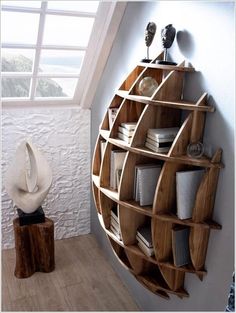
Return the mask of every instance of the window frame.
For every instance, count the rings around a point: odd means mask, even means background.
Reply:
[[[2,10],[7,11],[29,13],[36,13],[40,14],[37,41],[35,45],[25,44],[2,44],[2,48],[35,49],[35,58],[32,73],[22,72],[2,72],[0,77],[28,77],[32,78],[32,81],[29,98],[2,98],[2,102],[3,108],[18,107],[27,106],[25,107],[48,106],[63,106],[72,107],[80,105],[81,99],[85,97],[81,90],[87,89],[88,79],[85,73],[89,73],[89,76],[93,75],[97,70],[99,58],[103,53],[104,47],[103,48],[104,42],[107,50],[111,47],[126,6],[126,2],[118,4],[113,2],[100,2],[96,13],[89,13],[74,11],[56,10],[47,8],[47,2],[41,1],[41,8],[31,8],[11,6],[2,5]],[[90,36],[90,40],[87,47],[75,46],[51,45],[43,45],[42,43],[46,14],[51,14],[82,17],[91,17],[95,18],[92,31]],[[79,74],[57,74],[57,73],[50,75],[41,73],[37,76],[38,72],[41,49],[61,50],[85,51],[85,55],[81,69]],[[36,86],[36,79],[40,77],[71,78],[76,78],[77,82],[73,98],[65,97],[66,98],[60,97],[40,98],[34,97]],[[118,17],[115,18],[115,22],[117,26],[112,38],[107,39],[107,33],[114,17],[118,12]],[[100,30],[101,34],[98,41],[95,30]],[[88,103],[83,106],[88,108]],[[96,64],[92,61],[96,58]],[[103,68],[106,62],[103,61]],[[97,53],[98,57],[94,58]],[[99,47],[99,51],[95,49]],[[101,63],[100,65],[100,72],[101,70]]]

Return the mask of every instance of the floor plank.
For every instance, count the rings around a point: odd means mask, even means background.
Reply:
[[[37,272],[30,277],[25,279],[18,279],[14,276],[15,258],[15,253],[14,249],[2,250],[2,311],[140,311],[131,297],[126,288],[105,258],[93,235],[85,235],[67,239],[59,240],[55,241],[55,255],[56,267],[54,271],[50,273],[43,273]]]

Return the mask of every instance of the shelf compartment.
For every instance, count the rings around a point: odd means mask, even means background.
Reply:
[[[121,123],[125,122],[133,122],[137,123],[146,105],[142,103],[136,102],[135,101],[125,100],[122,105],[117,115],[112,128],[110,136],[112,138],[118,138],[118,129],[120,125],[121,127]]]
[[[152,226],[151,224],[152,230],[152,237],[154,250],[156,258],[158,262],[168,262],[173,259],[172,252],[172,241],[171,230],[173,226],[174,225],[170,222],[164,222],[157,219],[152,219]]]
[[[118,260],[126,269],[131,270],[131,266],[127,257],[126,252],[125,254],[125,249],[121,246],[115,241],[108,236],[109,241],[111,245],[112,249]]]
[[[128,250],[135,254],[140,258],[142,258],[154,264],[173,269],[180,271],[192,273],[199,275],[203,275],[207,274],[205,269],[197,270],[190,264],[186,266],[178,267],[177,267],[172,263],[169,261],[165,262],[161,262],[157,261],[155,257],[149,257],[144,254],[139,248],[137,245],[130,245],[126,246],[123,242],[116,237],[113,232],[112,232],[108,229],[106,229],[102,218],[101,214],[97,214],[101,225],[103,229],[109,237],[119,245],[127,250]]]
[[[92,166],[92,174],[95,175],[99,175],[100,173],[100,169],[102,161],[101,146],[101,141],[105,140],[101,137],[103,136],[98,136],[95,146],[93,157]]]
[[[101,210],[99,196],[99,190],[97,186],[96,187],[95,183],[92,183],[93,199],[94,197],[95,202],[95,206],[98,213],[101,213]]]
[[[198,226],[196,226],[192,228],[191,227],[189,241],[190,253],[191,259],[193,266],[196,270],[200,270],[204,268],[204,264],[205,262],[208,244],[209,239],[210,231],[209,229],[204,229]]]
[[[187,291],[183,288],[178,289],[180,290],[174,291],[172,290],[167,287],[168,288],[165,288],[161,287],[159,283],[153,278],[146,275],[136,275],[137,280],[153,292],[158,295],[162,297],[167,293],[173,294],[181,298],[185,297],[189,297],[189,295]],[[169,296],[168,298],[164,296],[164,298],[169,299]],[[163,291],[164,293],[164,294],[162,293]],[[157,292],[154,291],[156,290]]]
[[[155,164],[159,164],[162,166],[163,162],[156,159],[147,158],[147,157],[129,152],[128,153],[125,164],[124,165],[120,187],[120,200],[123,201],[133,201],[134,190],[134,186],[135,166],[137,165],[155,163]]]
[[[132,147],[144,147],[145,145],[146,137],[149,129],[156,128],[181,127],[181,110],[172,109],[165,107],[159,107],[148,105],[147,106],[139,121],[138,125],[131,144]],[[154,152],[155,151],[150,150],[145,147],[147,151]],[[162,154],[164,153],[159,153]]]
[[[127,257],[136,276],[137,275],[138,275],[146,273],[151,269],[152,263],[151,263],[145,259],[144,258],[140,258],[134,253],[130,250],[129,249],[125,249]]]
[[[154,93],[151,98],[151,100],[168,101],[175,101],[173,102],[180,101],[182,98],[183,90],[184,76],[184,72],[176,71],[171,71],[162,81],[155,92]],[[179,65],[180,66],[182,66],[184,62]]]
[[[182,220],[177,217],[176,214],[170,213],[166,213],[158,212],[158,214],[156,214],[152,213],[152,206],[148,206],[142,207],[135,201],[134,200],[124,201],[118,199],[118,192],[109,189],[101,188],[101,192],[102,192],[107,195],[106,196],[110,198],[114,201],[130,210],[133,210],[144,215],[163,221],[170,222],[175,224],[184,225],[192,227],[197,226],[207,229],[213,229],[218,230],[222,229],[222,226],[216,222],[212,220],[208,219],[203,222],[196,222],[191,219],[186,219]],[[94,175],[93,176],[93,181],[96,187],[100,186],[99,185],[99,177]]]
[[[132,101],[139,102],[155,106],[162,106],[172,108],[185,110],[209,112],[214,112],[215,108],[211,106],[207,105],[208,106],[203,106],[201,105],[197,106],[195,102],[188,101],[186,100],[172,101],[158,100],[154,100],[149,97],[137,95],[132,95],[127,92],[128,91],[122,90],[117,90],[116,93],[119,96]]]
[[[100,126],[100,129],[104,130],[108,130],[108,131],[110,130],[110,126],[111,126],[109,122],[109,109],[114,108],[119,108],[124,100],[124,98],[119,96],[120,95],[115,95],[112,100],[109,107],[108,108],[106,113]]]
[[[127,153],[126,150],[121,149],[117,149],[117,147],[109,143],[108,143],[105,150],[103,160],[101,167],[100,182],[101,187],[108,189],[111,189],[110,186],[111,165],[111,154],[113,150],[119,150],[123,151]]]
[[[159,287],[159,284],[155,282],[152,281],[154,280],[147,277],[139,275],[135,275],[135,273],[132,274],[136,277],[136,278],[143,286],[147,288],[155,294],[165,299],[169,300],[169,298],[170,298],[168,294],[165,290],[164,288]],[[168,291],[169,293],[169,290]]]
[[[217,186],[217,184],[219,173],[219,168],[210,168],[206,172],[198,189],[197,196],[196,194],[195,206],[194,206],[192,218],[194,222],[203,222],[212,218],[213,211]],[[218,163],[221,161],[222,151],[221,149],[218,149],[213,157],[211,161],[214,165],[214,163]]]
[[[159,265],[160,272],[161,272],[167,284],[170,289],[176,291],[180,289],[183,289],[185,276],[185,272],[177,270],[163,266]]]
[[[100,192],[100,204],[101,212],[104,224],[106,229],[109,229],[111,224],[111,210],[115,205],[117,208],[117,203],[112,200],[104,194],[105,193]]]
[[[108,141],[112,144],[123,149],[125,149],[132,152],[136,154],[138,154],[152,158],[178,163],[196,166],[202,167],[217,168],[224,168],[224,166],[221,162],[213,163],[212,163],[210,158],[204,156],[198,159],[189,157],[187,155],[171,156],[170,156],[166,154],[157,153],[148,149],[148,148],[141,146],[131,147],[123,141],[118,139],[109,138]]]
[[[139,85],[142,79],[146,77],[151,77],[156,80],[156,81],[158,85],[157,89],[162,82],[163,80],[163,70],[161,69],[154,69],[146,67],[141,73],[134,84],[133,85],[130,89],[129,92],[130,95],[140,95],[139,89]],[[124,88],[120,88],[121,90],[125,90]]]
[[[119,218],[121,233],[124,245],[128,245],[135,244],[137,240],[136,239],[136,235],[138,227],[144,223],[147,217],[144,215],[128,209],[125,207],[121,205],[119,205]]]
[[[136,66],[134,70],[130,73],[126,79],[122,84],[119,89],[120,89],[124,90],[129,91],[135,83],[136,81],[143,71],[145,71],[145,66]]]

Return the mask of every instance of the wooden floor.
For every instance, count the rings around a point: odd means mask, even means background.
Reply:
[[[15,258],[15,253],[14,249],[6,250],[2,251],[2,311],[140,311],[132,299],[127,290],[104,256],[99,248],[95,239],[92,235],[86,235],[68,239],[55,241],[55,255],[56,269],[50,273],[41,273],[37,272],[30,277],[25,279],[18,279],[14,276]]]

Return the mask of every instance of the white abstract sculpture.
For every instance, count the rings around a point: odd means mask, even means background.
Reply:
[[[7,171],[5,179],[5,187],[8,194],[11,198],[17,207],[21,209],[24,213],[31,213],[37,210],[41,205],[48,193],[52,183],[52,172],[46,159],[29,140],[23,142],[17,147],[15,158],[13,162]]]

